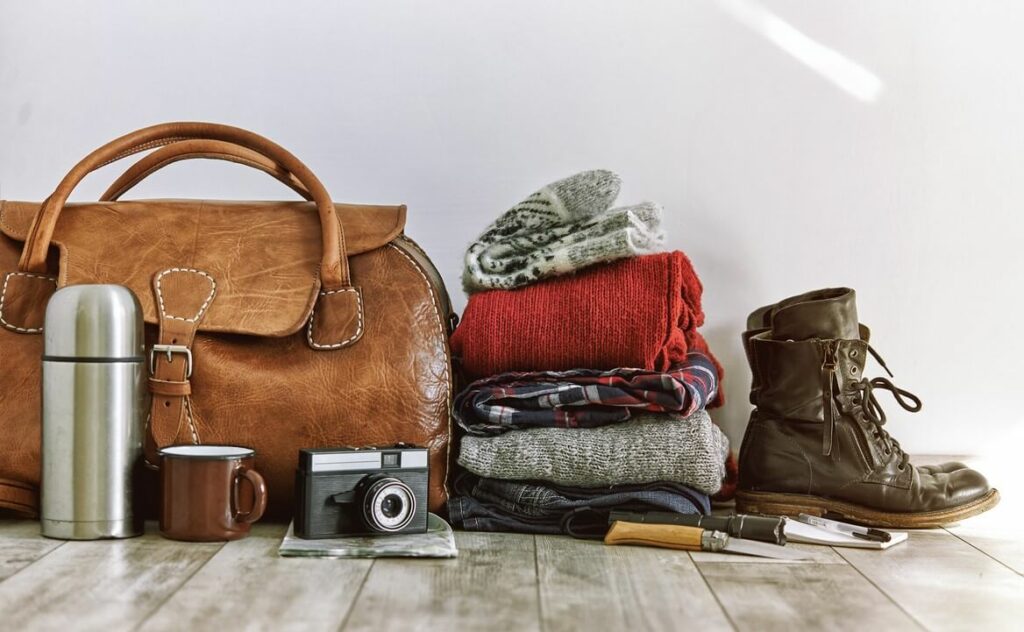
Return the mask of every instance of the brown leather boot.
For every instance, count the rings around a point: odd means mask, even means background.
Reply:
[[[888,390],[903,408],[913,413],[921,409],[920,399],[884,378],[865,378],[863,372],[869,353],[889,372],[880,356],[868,345],[870,331],[858,322],[853,289],[835,288],[806,293],[754,311],[748,320],[748,330],[743,337],[753,375],[751,400],[755,407],[740,450],[738,512],[794,515],[834,513],[856,522],[875,526],[905,528],[942,526],[980,513],[998,504],[999,495],[981,474],[957,462],[918,468],[883,427],[887,418],[876,397],[877,390]]]

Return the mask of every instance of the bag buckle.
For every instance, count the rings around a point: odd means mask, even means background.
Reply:
[[[154,344],[150,352],[149,365],[150,373],[155,375],[156,371],[157,354],[164,354],[168,363],[172,363],[174,354],[180,354],[185,356],[186,364],[186,379],[191,378],[193,369],[193,360],[192,353],[189,347],[182,345],[172,345]]]

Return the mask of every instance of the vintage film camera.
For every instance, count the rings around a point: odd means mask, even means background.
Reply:
[[[325,538],[349,535],[380,535],[402,533],[424,533],[427,529],[428,455],[427,449],[398,446],[392,448],[366,448],[300,449],[296,488],[295,536],[310,539]]]

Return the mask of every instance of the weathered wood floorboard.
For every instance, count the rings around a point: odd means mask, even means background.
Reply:
[[[257,524],[248,538],[228,543],[181,588],[143,623],[145,631],[160,630],[336,630],[345,618],[372,563],[368,560],[313,559],[280,557],[277,552],[287,526],[283,525]]]
[[[701,630],[731,630],[727,618],[688,554],[682,551],[630,546],[606,546],[598,541],[584,541],[552,536],[537,536],[537,558],[543,626],[545,630],[679,630],[684,622],[698,623]]]
[[[449,629],[518,630],[737,628],[741,630],[846,629],[959,629],[1016,630],[1024,616],[1024,578],[1013,569],[1020,559],[1019,536],[1005,532],[1005,513],[1001,520],[973,521],[949,529],[963,540],[944,530],[912,532],[911,541],[886,551],[816,548],[813,561],[782,562],[745,557],[605,545],[562,538],[504,534],[456,533],[461,556],[454,560],[336,560],[281,558],[276,553],[284,525],[258,524],[250,538],[224,545],[180,543],[162,539],[149,524],[149,535],[127,541],[63,542],[41,538],[36,521],[0,520],[0,632],[62,629],[117,631],[121,630],[332,629]]]
[[[384,559],[376,560],[349,615],[345,629],[378,632],[382,630],[475,630],[526,631],[539,629],[538,595],[534,539],[531,535],[471,533],[456,532],[459,558],[449,560],[433,559],[414,560]]]
[[[761,631],[824,630],[896,630],[919,629],[918,625],[880,591],[848,564],[790,563],[698,563],[699,568],[732,621],[741,630]]]
[[[1019,630],[1024,616],[1024,578],[1007,567],[943,530],[912,531],[909,542],[882,552],[852,549],[838,551],[852,565],[926,627],[933,630]]]
[[[0,610],[3,630],[124,630],[132,628],[173,594],[221,548],[221,544],[201,544],[174,542],[162,538],[151,529],[147,535],[133,539],[81,542],[68,542],[0,583]]]
[[[60,541],[40,537],[39,523],[34,521],[18,520],[0,520],[0,582],[13,575],[64,544]]]
[[[1024,535],[1019,522],[1006,519],[1002,523],[990,522],[982,524],[974,524],[970,522],[948,528],[948,532],[1015,571],[1019,575],[1024,576]],[[986,517],[982,515],[979,520]]]

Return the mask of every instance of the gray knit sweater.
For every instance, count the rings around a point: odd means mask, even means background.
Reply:
[[[486,477],[513,480],[541,480],[569,486],[590,487],[670,481],[680,483],[709,494],[717,493],[725,476],[725,461],[730,446],[727,438],[703,409],[687,417],[662,413],[644,413],[627,422],[594,428],[544,428],[512,431],[493,437],[464,436],[461,443],[459,463],[475,474]]]

